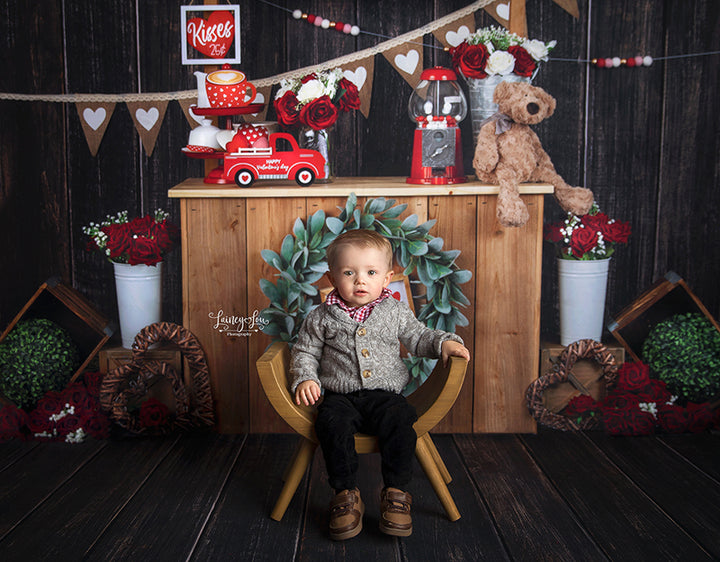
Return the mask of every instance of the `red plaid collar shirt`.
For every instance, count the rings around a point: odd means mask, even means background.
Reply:
[[[348,307],[346,303],[341,299],[336,289],[333,289],[326,298],[325,304],[329,305],[337,305],[343,310],[348,313],[351,318],[359,323],[363,323],[370,315],[375,306],[383,300],[393,295],[390,290],[386,288],[384,288],[379,297],[367,304],[359,307]]]

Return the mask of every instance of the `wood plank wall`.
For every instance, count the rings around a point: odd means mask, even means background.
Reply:
[[[611,269],[607,311],[616,313],[668,269],[681,274],[715,317],[720,316],[720,246],[716,242],[720,209],[720,119],[717,99],[718,55],[656,62],[651,68],[602,70],[571,62],[546,63],[535,81],[558,99],[556,115],[536,128],[557,169],[569,183],[591,187],[604,212],[633,223],[631,244],[619,251]],[[135,214],[164,206],[179,223],[179,204],[166,198],[168,189],[185,178],[203,175],[202,162],[188,159],[180,152],[190,129],[177,102],[170,102],[153,154],[146,157],[125,104],[118,104],[96,157],[90,155],[74,105],[64,103],[0,101],[0,327],[5,326],[44,279],[56,274],[85,294],[106,316],[117,318],[111,267],[97,255],[86,252],[81,226],[124,208]],[[180,0],[96,2],[92,0],[0,0],[0,91],[31,94],[163,92],[194,88],[193,68],[180,65],[179,22]],[[553,56],[567,58],[645,54],[660,56],[720,50],[720,4],[714,0],[651,0],[579,1],[580,17],[577,21],[550,0],[526,2],[529,36],[559,42]],[[336,128],[343,148],[338,169],[340,175],[407,175],[409,168],[412,125],[405,113],[411,89],[382,56],[376,56],[371,117],[343,115]],[[376,44],[377,39],[365,35],[355,38],[315,28],[257,0],[241,1],[243,64],[239,66],[253,79],[328,60]],[[468,0],[429,0],[408,4],[394,0],[277,0],[283,5],[357,24],[366,29],[394,37],[466,5]],[[555,264],[548,246],[543,258],[542,329],[551,337],[558,332]],[[180,251],[167,260],[164,293],[164,320],[181,322]],[[426,66],[449,63],[449,55],[427,46],[424,50]],[[468,173],[473,147],[469,120],[463,124],[463,143]],[[546,201],[546,217],[557,220],[562,216],[556,203]],[[478,27],[495,23],[483,12],[476,13]]]

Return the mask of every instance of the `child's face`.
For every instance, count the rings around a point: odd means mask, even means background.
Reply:
[[[387,287],[392,277],[392,270],[388,268],[388,258],[385,252],[372,247],[360,247],[352,245],[348,245],[341,248],[337,258],[337,262],[329,274],[330,280],[345,303],[353,308],[365,305],[379,297],[383,288]]]

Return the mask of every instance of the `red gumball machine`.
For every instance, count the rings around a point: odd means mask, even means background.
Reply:
[[[415,126],[411,174],[405,182],[413,184],[449,184],[467,182],[463,167],[461,134],[459,123],[467,115],[467,101],[457,81],[457,76],[454,71],[440,66],[426,69],[421,73],[421,80],[409,99],[408,113]]]

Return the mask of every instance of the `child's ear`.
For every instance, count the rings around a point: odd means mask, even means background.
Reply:
[[[394,273],[391,269],[386,275],[385,280],[384,278],[383,288],[387,288],[392,279]]]

